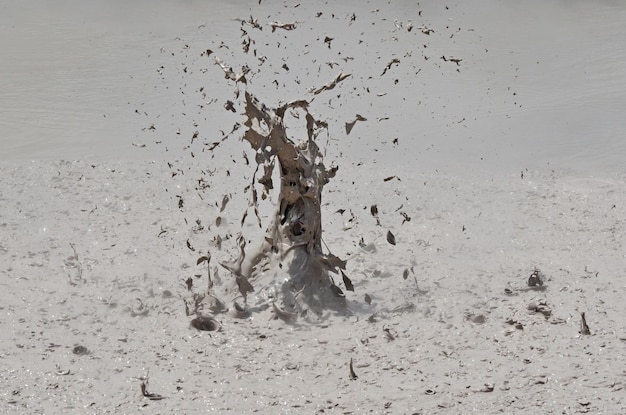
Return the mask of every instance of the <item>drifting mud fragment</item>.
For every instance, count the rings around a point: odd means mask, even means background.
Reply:
[[[364,117],[358,114],[356,114],[356,119],[350,122],[346,122],[345,127],[347,136],[348,135],[349,135],[357,121],[366,121],[368,120]]]
[[[282,23],[274,21],[269,24],[272,29],[272,33],[273,32],[278,28],[290,31],[290,30],[294,30],[296,28],[296,24],[295,22],[287,23]]]
[[[396,58],[394,58],[386,65],[381,75],[381,76],[385,75],[386,72],[391,69],[392,65],[396,64],[396,65],[400,63],[400,60]]]
[[[236,74],[231,67],[226,65],[226,64],[216,57],[215,62],[216,64],[221,67],[225,74],[225,78],[237,82],[241,82],[245,84],[247,83],[245,76],[249,71],[249,68],[245,67],[242,68],[242,72]]]
[[[341,72],[330,82],[324,85],[323,86],[312,90],[312,92],[316,95],[324,91],[331,90],[340,82],[352,75]]]

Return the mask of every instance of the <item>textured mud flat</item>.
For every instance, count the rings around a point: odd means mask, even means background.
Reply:
[[[213,316],[221,325],[218,331],[197,331],[185,309],[189,299],[188,278],[195,284],[206,283],[206,263],[196,265],[199,253],[220,235],[224,238],[240,230],[239,217],[224,213],[220,227],[214,225],[219,209],[201,198],[186,179],[176,183],[160,164],[91,164],[83,162],[36,163],[26,166],[2,165],[0,261],[2,280],[2,411],[14,413],[225,411],[247,412],[270,410],[279,413],[319,412],[485,413],[539,411],[547,413],[618,412],[625,408],[623,351],[626,335],[623,316],[624,262],[623,180],[593,180],[528,173],[523,181],[516,177],[476,182],[445,176],[429,177],[418,187],[385,180],[382,175],[358,176],[370,184],[328,194],[325,240],[347,259],[354,292],[346,291],[347,314],[328,313],[319,323],[277,321],[270,308],[240,318],[232,302],[239,294],[231,276],[215,267],[213,281],[232,288],[225,309]],[[239,253],[235,242],[227,240],[221,250],[211,245],[214,261],[229,260]],[[218,179],[210,200],[220,200],[227,189]],[[335,186],[346,187],[352,178],[344,177]],[[387,231],[394,233],[396,245],[387,242]],[[377,204],[379,220],[371,215],[372,204]],[[582,311],[590,334],[582,330]]]

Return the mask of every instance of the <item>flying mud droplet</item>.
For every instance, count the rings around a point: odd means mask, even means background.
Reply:
[[[204,262],[210,262],[211,258],[211,256],[209,255],[205,256],[201,256],[197,261],[197,265],[199,265]]]
[[[372,205],[370,208],[370,212],[373,217],[377,217],[378,215],[378,210],[377,205]]]
[[[288,23],[282,23],[274,21],[269,23],[269,24],[272,29],[272,34],[278,28],[290,31],[296,29],[296,22]]]
[[[396,246],[396,239],[392,232],[388,230],[386,238],[389,244]]]
[[[392,65],[401,63],[400,62],[400,60],[396,58],[394,58],[388,63],[384,69],[384,70],[381,75],[381,76],[385,75],[386,72],[390,69],[391,69]]]
[[[340,82],[351,76],[351,74],[348,74],[341,72],[330,82],[324,85],[323,86],[312,90],[313,94],[317,95],[318,94],[324,91],[331,90]]]
[[[337,297],[341,298],[345,297],[345,295],[341,289],[336,285],[333,283],[331,283],[330,288],[333,294]]]
[[[440,60],[441,59],[445,62],[452,62],[457,64],[457,66],[460,66],[460,61],[461,63],[462,59],[452,57],[448,57],[446,58],[445,56],[441,56]]]
[[[400,212],[403,218],[402,225],[406,222],[407,222],[411,221],[411,217],[407,214],[404,212]]]
[[[350,122],[346,122],[345,127],[347,136],[348,135],[349,135],[357,121],[367,121],[367,119],[358,114],[356,114],[356,119]]]
[[[351,281],[342,270],[340,270],[342,275],[343,281],[346,288],[346,290],[354,292],[354,287]]]
[[[236,112],[236,109],[234,107],[234,103],[230,100],[228,100],[224,105],[224,107],[225,109],[230,111],[234,113]]]
[[[247,81],[245,75],[251,70],[247,67],[244,67],[240,73],[235,73],[232,68],[223,63],[220,59],[216,58],[214,63],[221,67],[225,74],[225,78],[237,82],[241,82],[247,85]]]

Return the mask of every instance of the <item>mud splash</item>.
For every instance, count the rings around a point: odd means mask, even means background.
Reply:
[[[254,291],[254,286],[261,287],[261,295],[256,295],[261,302],[271,302],[275,316],[287,321],[292,321],[298,316],[307,316],[309,311],[319,316],[326,309],[345,310],[345,298],[343,292],[335,283],[330,274],[345,270],[346,262],[322,248],[321,204],[323,188],[336,173],[337,167],[326,168],[315,140],[320,131],[328,126],[322,121],[316,120],[308,110],[309,101],[303,100],[291,101],[277,108],[270,108],[246,91],[246,131],[243,137],[256,152],[257,167],[254,178],[262,167],[263,175],[258,181],[268,192],[273,188],[272,173],[277,164],[280,172],[280,190],[275,214],[259,247],[246,254],[245,241],[240,240],[240,255],[235,261],[221,264],[235,275],[239,290],[246,301],[248,293]],[[297,143],[288,138],[284,118],[286,111],[304,111],[308,138]],[[257,204],[259,198],[253,197]]]

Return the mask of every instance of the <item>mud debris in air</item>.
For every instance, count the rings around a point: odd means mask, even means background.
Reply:
[[[358,114],[356,114],[356,118],[352,121],[350,122],[346,122],[345,127],[346,131],[346,135],[349,135],[357,121],[366,121],[368,120],[364,117]]]
[[[275,21],[274,21],[269,23],[269,25],[272,29],[272,32],[275,32],[276,29],[281,29],[289,31],[296,29],[297,25],[297,22],[283,23]]]

